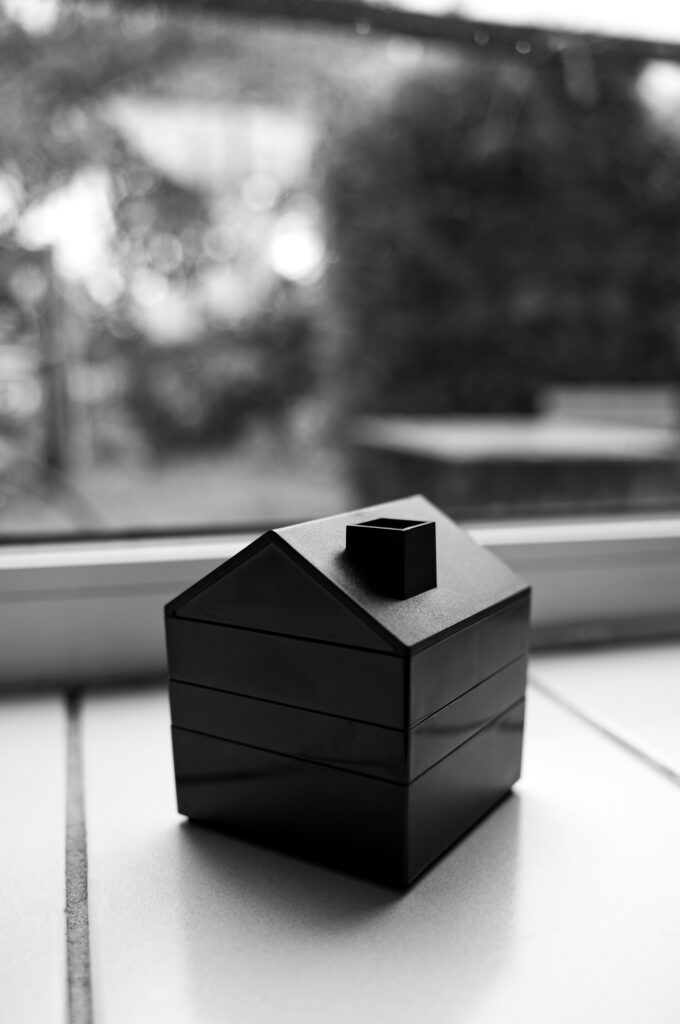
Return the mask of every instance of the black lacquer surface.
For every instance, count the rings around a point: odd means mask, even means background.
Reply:
[[[521,657],[410,730],[403,731],[239,695],[174,680],[170,682],[172,724],[217,737],[401,783],[410,782],[524,696],[526,677],[526,659]]]
[[[233,560],[234,564],[214,583],[186,601],[178,612],[181,616],[228,625],[371,649],[390,651],[393,647],[382,638],[373,625],[347,606],[336,592],[285,551],[284,546],[273,533],[250,545],[247,561],[239,562],[243,552]]]
[[[267,533],[166,605],[165,615],[179,812],[235,833],[395,885],[407,885],[510,789],[520,772],[530,593],[526,583],[425,499],[414,497]]]
[[[523,699],[407,786],[381,780],[173,727],[173,744],[179,811],[192,819],[277,848],[394,886],[407,885],[460,837],[507,793],[520,774],[524,704]]]
[[[409,729],[525,653],[528,633],[529,601],[523,594],[500,609],[492,608],[487,615],[447,639],[410,658],[303,640],[172,617],[165,618],[170,677],[178,680],[399,729]]]
[[[405,721],[406,661],[396,656],[347,647],[314,642],[178,618],[165,618],[169,673],[172,678],[263,699],[400,728]]]
[[[499,608],[491,608],[488,614],[461,630],[414,655],[409,661],[408,705],[408,720],[411,725],[432,714],[478,682],[488,677],[520,656],[526,656],[529,632],[530,599],[526,594]]]

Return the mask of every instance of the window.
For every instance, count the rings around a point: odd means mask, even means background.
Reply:
[[[493,4],[470,5],[468,21],[430,11],[309,0],[294,17],[251,17],[246,3],[229,14],[147,6],[3,1],[0,11],[3,59],[0,190],[0,536],[4,541],[4,597],[23,606],[6,618],[8,637],[31,609],[53,616],[51,596],[70,591],[58,621],[87,607],[95,591],[160,601],[266,523],[283,523],[421,490],[460,519],[479,523],[477,534],[551,587],[545,633],[567,621],[579,637],[609,635],[612,607],[618,630],[635,619],[646,630],[674,628],[669,603],[678,574],[676,515],[680,491],[677,260],[680,80],[674,63],[680,51],[648,8],[635,24],[594,4],[579,12],[577,29],[609,31],[612,37],[590,38],[562,29],[559,10],[513,7],[522,25],[496,25]],[[130,601],[111,644],[112,657],[143,619]],[[73,646],[63,625],[56,627],[66,660]],[[10,671],[30,677],[26,649]],[[34,543],[45,536],[73,539],[71,547]],[[588,516],[558,527],[540,517]],[[80,670],[93,672],[96,639]],[[517,523],[500,535],[498,519]],[[625,515],[616,528],[601,519]]]
[[[3,80],[2,253],[0,312],[0,530],[3,535],[213,527],[300,519],[421,489],[464,519],[569,512],[657,511],[676,508],[679,491],[677,245],[679,141],[673,115],[680,101],[671,65],[650,65],[643,44],[586,45],[555,32],[459,27],[454,46],[435,18],[366,7],[366,19],[342,25],[57,2],[4,7],[2,31],[9,72]]]

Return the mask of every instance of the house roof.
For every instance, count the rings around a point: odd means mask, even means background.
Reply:
[[[528,585],[493,554],[476,544],[470,536],[435,506],[419,495],[268,532],[167,606],[168,614],[241,626],[296,635],[382,650],[413,653],[453,633],[496,606],[528,592]],[[387,598],[374,591],[345,556],[345,526],[383,517],[436,522],[437,565],[437,587],[403,600]],[[310,588],[302,597],[308,614],[302,626],[289,624],[294,613],[286,599],[287,580],[292,588]],[[268,594],[269,610],[258,605],[263,580],[275,579]],[[327,623],[329,610],[334,621],[330,634],[315,626],[315,621]],[[241,585],[229,596],[229,577],[232,572]],[[274,630],[263,620],[276,614]],[[254,576],[260,580],[251,596]]]
[[[433,504],[420,495],[324,519],[276,530],[276,534],[310,565],[330,581],[348,598],[386,632],[399,647],[420,648],[454,631],[469,620],[487,611],[493,605],[506,601],[528,590],[527,584],[495,556],[475,543],[469,535]],[[371,590],[344,557],[346,525],[380,517],[435,521],[436,526],[437,566],[437,587],[405,600],[388,599]]]

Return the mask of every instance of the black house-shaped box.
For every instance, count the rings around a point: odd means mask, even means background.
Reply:
[[[178,810],[193,820],[393,885],[407,885],[507,793],[520,774],[530,594],[527,584],[423,497],[415,497],[268,532],[167,605],[165,614]]]

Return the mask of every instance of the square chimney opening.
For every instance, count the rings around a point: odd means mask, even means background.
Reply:
[[[404,600],[437,586],[436,560],[436,534],[434,522],[387,518],[379,518],[346,526],[346,555],[356,569],[375,590],[387,596]]]
[[[362,527],[377,527],[386,529],[399,530],[403,531],[418,526],[423,525],[424,521],[405,520],[385,518],[380,518],[357,524]]]

